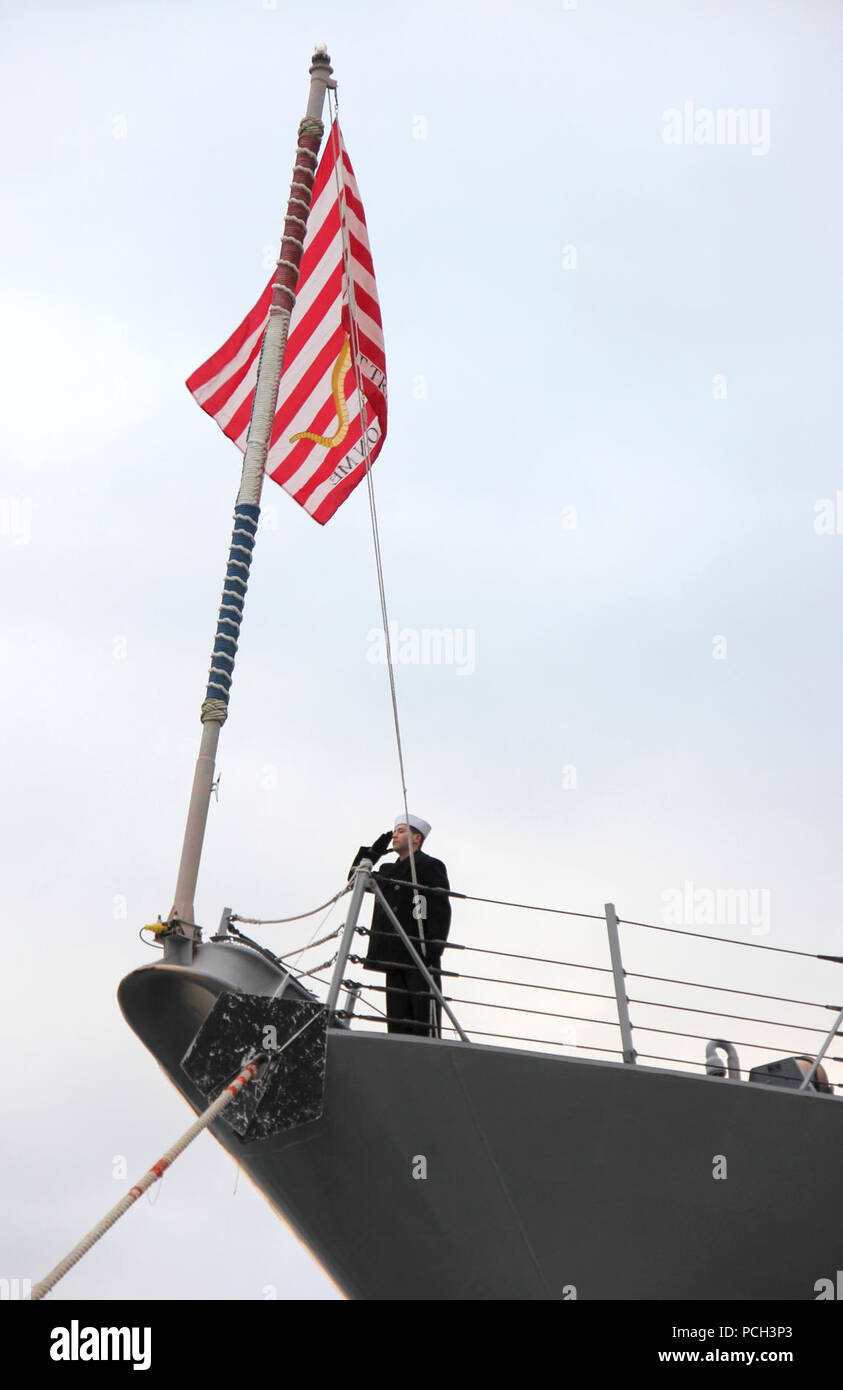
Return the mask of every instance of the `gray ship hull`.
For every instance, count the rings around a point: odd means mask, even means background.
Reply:
[[[357,1299],[812,1300],[817,1282],[843,1267],[843,1242],[836,1195],[843,1142],[843,1108],[837,1098],[663,1070],[510,1049],[331,1028],[328,1033],[326,1082],[322,1118],[266,1139],[244,1141],[222,1120],[212,1130],[348,1297]],[[206,944],[190,965],[157,964],[134,971],[119,987],[124,1016],[195,1111],[207,1103],[184,1074],[180,1061],[221,991],[237,989],[270,996],[281,978],[269,963],[242,946]]]

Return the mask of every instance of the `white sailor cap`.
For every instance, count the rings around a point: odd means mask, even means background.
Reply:
[[[420,817],[412,814],[406,815],[402,812],[396,816],[393,829],[397,829],[400,825],[408,824],[411,828],[420,832],[423,838],[427,837],[431,830],[431,826],[427,821]]]

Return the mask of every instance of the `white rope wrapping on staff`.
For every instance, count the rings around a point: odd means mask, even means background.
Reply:
[[[270,313],[263,341],[258,377],[239,493],[237,499],[237,505],[259,502],[264,469],[275,413],[280,379],[290,317],[290,309],[280,309]]]
[[[254,1060],[233,1080],[195,1121],[186,1132],[121,1200],[74,1248],[44,1279],[34,1286],[29,1295],[31,1301],[41,1300],[59,1281],[102,1237],[154,1182],[158,1181],[166,1170],[192,1141],[217,1118],[246,1085],[258,1075],[261,1064]]]
[[[201,710],[201,720],[203,723],[208,722],[217,722],[222,725],[226,720],[228,711],[226,703],[218,698],[210,697],[203,702]]]
[[[271,303],[260,355],[257,380],[237,503],[259,504],[264,473],[276,411],[279,388],[292,308],[295,302],[295,287],[273,284],[273,295],[284,290],[289,300],[287,307]],[[313,188],[295,177],[297,172],[310,179],[318,162],[317,154],[300,143],[303,136],[321,136],[323,128],[321,120],[315,117],[304,117],[300,125],[291,189],[298,188],[308,195],[307,209],[309,210]],[[279,255],[275,270],[286,267],[298,275],[300,266]],[[290,243],[302,250],[303,244],[298,238],[285,235],[281,244]],[[312,166],[309,170],[305,160],[309,160]]]
[[[276,281],[273,281],[272,286],[273,291],[288,294],[290,303],[290,311],[295,306],[296,300],[296,296],[290,288]]]

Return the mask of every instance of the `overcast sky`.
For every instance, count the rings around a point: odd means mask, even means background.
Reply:
[[[662,923],[672,891],[754,890],[765,921],[709,929],[783,947],[839,953],[843,494],[839,425],[841,13],[832,0],[703,0],[301,5],[257,0],[13,4],[3,0],[3,110],[0,560],[4,571],[3,1022],[7,1086],[2,1277],[41,1278],[187,1126],[191,1114],[120,1016],[115,991],[126,972],[153,959],[137,930],[171,905],[241,456],[188,396],[183,380],[225,340],[258,296],[278,241],[314,40],[327,41],[339,86],[341,123],[366,210],[385,330],[390,409],[388,438],[375,471],[388,600],[399,630],[451,632],[463,659],[396,668],[411,807],[434,823],[429,845],[464,892],[599,913],[610,899],[623,917]],[[355,848],[390,826],[401,801],[385,666],[370,659],[380,618],[364,487],[322,528],[269,482],[195,907],[209,933],[225,905],[257,918],[288,915],[326,900],[342,883]],[[337,1298],[332,1285],[215,1142],[204,1135],[161,1184],[153,1210],[133,1210],[51,1297]],[[625,928],[627,968],[738,985],[810,1000],[843,1002],[836,968],[738,948],[712,961],[702,944]],[[455,910],[453,937],[605,964],[603,931],[464,906]],[[310,925],[263,931],[276,950],[302,945]],[[642,1034],[642,1053],[682,1045]]]

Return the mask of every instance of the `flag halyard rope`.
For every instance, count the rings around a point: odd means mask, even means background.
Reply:
[[[346,202],[341,153],[338,147],[338,102],[336,90],[328,90],[328,103],[331,120],[331,139],[334,144],[335,164],[344,269],[349,301],[349,318],[352,342],[352,366],[362,419],[362,441],[379,599],[385,640],[388,675],[403,805],[408,833],[408,842],[415,911],[419,911],[418,882],[409,816],[406,776],[390,635],[380,539],[372,476],[367,401],[360,382],[359,367],[360,353],[354,285],[346,220]],[[423,957],[427,955],[422,918],[418,913],[417,922]],[[434,1004],[431,1000],[430,1023],[435,1022]]]

